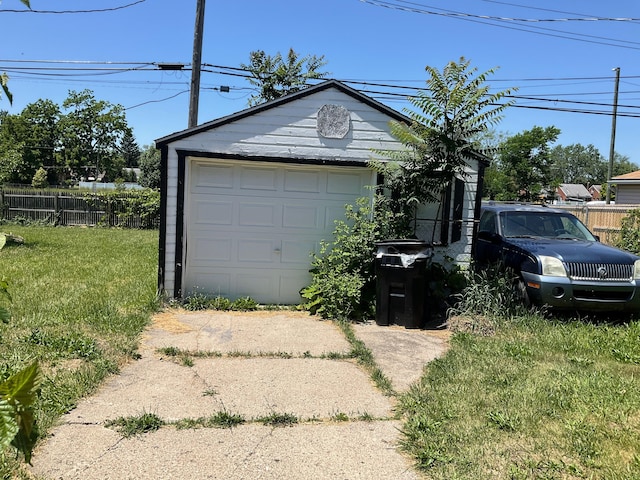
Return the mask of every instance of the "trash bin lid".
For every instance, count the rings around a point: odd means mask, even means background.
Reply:
[[[377,255],[382,254],[414,254],[421,253],[428,256],[432,256],[433,250],[432,246],[427,242],[415,239],[391,239],[378,242],[375,243],[377,250]]]

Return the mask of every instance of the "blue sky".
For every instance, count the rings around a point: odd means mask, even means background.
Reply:
[[[518,86],[518,107],[510,108],[496,130],[511,135],[536,126],[555,126],[562,131],[557,144],[593,144],[608,159],[612,122],[611,116],[616,67],[621,68],[615,150],[640,166],[640,2],[634,0],[446,0],[206,0],[199,124],[247,108],[248,97],[253,93],[248,82],[230,70],[248,62],[249,52],[260,49],[272,55],[292,48],[301,55],[325,55],[329,77],[344,81],[377,83],[383,86],[347,83],[400,111],[409,105],[398,95],[407,91],[391,86],[424,87],[426,64],[440,69],[448,62],[464,56],[481,71],[499,67],[488,82],[495,91]],[[59,13],[11,12],[24,9],[19,0],[2,0],[0,16],[4,41],[0,52],[0,71],[8,72],[14,99],[12,107],[3,99],[0,108],[18,114],[26,105],[44,97],[61,105],[70,90],[92,89],[96,98],[123,106],[137,141],[141,146],[188,126],[190,72],[160,71],[157,63],[175,62],[190,65],[192,58],[196,0],[31,0],[32,10]],[[219,86],[230,86],[229,93],[220,92]],[[62,13],[80,10],[101,10],[83,13]],[[394,92],[395,96],[367,92]],[[586,114],[593,110],[604,114]]]

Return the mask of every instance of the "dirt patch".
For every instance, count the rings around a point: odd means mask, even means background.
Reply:
[[[154,315],[152,319],[152,326],[173,333],[184,333],[192,331],[192,327],[180,321],[177,316],[178,313],[183,313],[182,311],[170,310]]]

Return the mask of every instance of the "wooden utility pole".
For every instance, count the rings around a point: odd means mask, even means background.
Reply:
[[[616,124],[618,101],[618,97],[620,74],[620,68],[617,67],[613,69],[616,73],[614,92],[612,120],[612,126],[610,146],[607,183],[606,204],[610,204],[611,198],[611,190],[612,186],[611,181],[613,170],[615,147]]]
[[[188,128],[195,127],[198,123],[198,111],[200,84],[201,63],[205,4],[205,0],[197,0],[195,28],[194,31],[194,37],[191,84]]]

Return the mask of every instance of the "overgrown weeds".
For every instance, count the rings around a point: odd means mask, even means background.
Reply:
[[[253,311],[257,310],[259,306],[256,301],[249,297],[242,297],[232,301],[222,296],[211,296],[202,292],[195,292],[186,297],[182,303],[183,308],[192,311],[206,310],[233,311]]]

